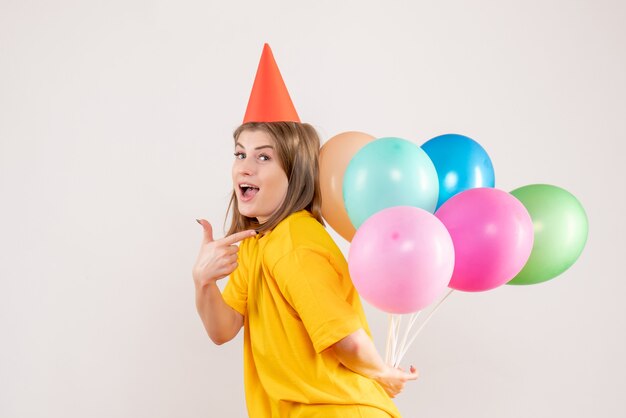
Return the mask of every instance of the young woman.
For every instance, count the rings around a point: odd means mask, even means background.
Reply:
[[[232,169],[233,193],[231,201],[232,221],[227,237],[217,240],[213,238],[211,225],[205,220],[198,220],[204,230],[204,239],[193,271],[197,309],[209,336],[217,345],[232,340],[244,327],[244,367],[246,399],[250,417],[400,417],[399,412],[390,398],[401,392],[407,381],[417,379],[417,372],[412,366],[409,373],[386,365],[376,351],[358,295],[350,279],[346,260],[323,226],[318,178],[318,157],[320,142],[316,131],[308,124],[295,122],[244,122],[235,132],[235,158]],[[215,283],[229,274],[230,278],[222,294]]]

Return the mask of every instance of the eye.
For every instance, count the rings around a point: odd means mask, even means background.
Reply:
[[[271,159],[268,155],[264,154],[260,154],[258,158],[263,161],[269,161]]]
[[[241,160],[246,158],[246,154],[242,152],[239,151],[234,153],[235,158]]]

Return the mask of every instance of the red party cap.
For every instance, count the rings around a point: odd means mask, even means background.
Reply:
[[[292,102],[269,45],[265,43],[246,111],[244,118],[243,123],[252,122],[269,122],[286,121],[301,122]]]

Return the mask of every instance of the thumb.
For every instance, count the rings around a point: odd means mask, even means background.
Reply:
[[[204,233],[203,241],[208,243],[213,241],[213,235],[212,228],[211,224],[207,221],[203,219],[202,220],[196,219],[197,222],[203,227]]]

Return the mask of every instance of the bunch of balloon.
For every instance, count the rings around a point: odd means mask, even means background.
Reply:
[[[364,299],[390,315],[386,349],[386,361],[396,367],[428,321],[451,292],[447,292],[458,268],[457,264],[464,265],[457,252],[458,240],[454,220],[436,215],[444,204],[453,215],[457,213],[457,205],[448,201],[462,194],[479,188],[491,191],[495,181],[491,160],[485,150],[474,140],[465,136],[451,134],[434,137],[420,147],[407,141],[394,138],[382,138],[363,148],[352,158],[344,177],[344,200],[350,219],[358,230],[352,242],[349,257],[350,271],[355,285]],[[410,338],[412,329],[424,308],[440,299]],[[411,314],[401,338],[402,314]],[[468,218],[460,223],[470,228],[475,220]],[[462,201],[459,214],[464,215]],[[411,211],[404,207],[399,205],[413,207]]]
[[[495,177],[491,159],[481,145],[469,137],[453,134],[438,136],[419,146],[400,138],[374,138],[366,134],[349,132],[334,137],[322,147],[320,168],[324,216],[331,226],[352,243],[348,259],[352,279],[361,296],[372,305],[389,314],[386,361],[396,367],[409,347],[437,309],[453,290],[472,292],[487,291],[505,284],[534,284],[554,278],[574,263],[582,251],[587,237],[587,218],[581,205],[568,191],[550,185],[528,185],[509,193],[495,188]],[[423,309],[440,299],[410,338],[411,330]],[[412,314],[401,339],[402,314]]]

